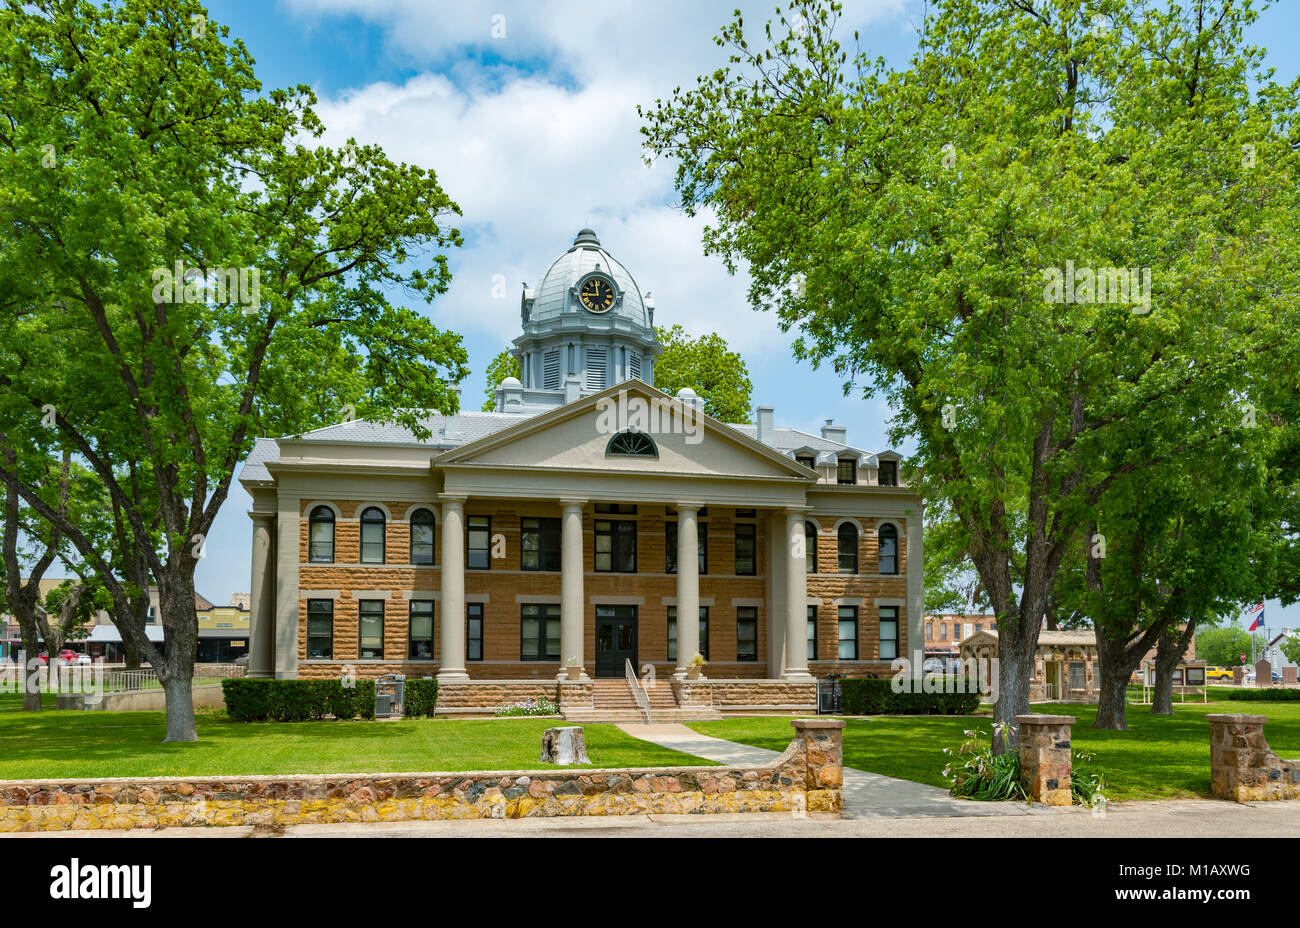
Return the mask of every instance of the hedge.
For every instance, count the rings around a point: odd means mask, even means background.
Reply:
[[[1213,699],[1223,699],[1243,701],[1300,701],[1300,689],[1286,688],[1244,688],[1240,689],[1223,687],[1209,687],[1208,696]]]
[[[841,693],[840,712],[849,715],[923,715],[927,714],[946,715],[964,715],[973,713],[979,706],[980,696],[976,693],[894,693],[891,679],[847,678],[839,680]],[[913,681],[914,687],[920,681]]]
[[[222,681],[223,693],[228,716],[235,721],[291,721],[316,720],[331,716],[337,719],[374,719],[375,685],[374,680],[357,680],[346,688],[340,680],[299,680],[227,679]],[[436,703],[437,680],[414,679],[405,682],[404,716],[408,717],[432,715]]]

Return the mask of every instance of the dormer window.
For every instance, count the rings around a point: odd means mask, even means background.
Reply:
[[[606,455],[611,456],[646,457],[654,458],[658,457],[657,447],[651,438],[644,433],[633,431],[624,431],[613,436],[607,444]]]
[[[795,459],[797,464],[801,465],[810,469],[816,469],[816,461],[815,456],[809,455],[797,455]]]
[[[857,461],[853,458],[843,458],[838,461],[837,476],[837,483],[841,485],[853,485],[857,483]]]
[[[882,461],[879,463],[878,480],[880,486],[898,486],[897,462],[893,461]]]

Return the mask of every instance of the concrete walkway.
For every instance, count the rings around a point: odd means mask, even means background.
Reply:
[[[978,802],[952,798],[945,789],[846,767],[844,771],[843,802],[843,817],[851,819],[911,817],[998,816],[1054,815],[1059,813],[1054,808],[1018,802]],[[678,751],[733,766],[764,766],[779,757],[779,752],[745,745],[700,734],[682,724],[627,724],[617,726],[629,735]]]

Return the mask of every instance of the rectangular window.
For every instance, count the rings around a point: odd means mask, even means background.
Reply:
[[[814,470],[816,469],[816,461],[814,456],[796,456],[796,462],[801,465]]]
[[[898,619],[899,611],[897,606],[881,606],[879,610],[879,631],[880,641],[879,660],[892,660],[899,656],[899,624]]]
[[[926,641],[929,641],[933,640],[933,626],[931,622],[927,622],[925,628]]]
[[[677,611],[675,606],[668,606],[667,611],[667,659],[671,661],[677,660]],[[706,660],[710,660],[708,622],[709,608],[701,606],[699,610],[699,652]]]
[[[807,648],[807,656],[808,660],[817,660],[817,607],[810,604],[807,608],[807,628],[806,632]]]
[[[523,518],[521,522],[521,569],[536,571],[559,571],[561,566],[561,521],[557,518]]]
[[[333,601],[328,599],[309,599],[307,605],[307,658],[312,659],[332,659]]]
[[[857,462],[853,459],[842,459],[838,461],[837,474],[837,482],[841,485],[852,485],[857,483]]]
[[[897,462],[891,461],[883,461],[879,463],[878,480],[880,486],[897,486]]]
[[[858,660],[858,608],[854,606],[839,606],[838,611],[838,646],[837,657],[842,660]]]
[[[431,660],[434,658],[434,602],[430,600],[411,600],[409,607],[409,659]]]
[[[490,569],[491,525],[489,516],[468,516],[467,543],[467,558],[466,565],[467,569],[485,570]]]
[[[359,620],[358,635],[360,659],[384,659],[384,600],[360,600],[359,605]]]
[[[466,659],[473,661],[483,661],[483,630],[484,614],[483,603],[469,603],[466,607],[467,618],[466,641]]]
[[[741,523],[735,525],[735,575],[756,575],[756,528],[754,524]]]
[[[598,572],[636,573],[637,569],[636,558],[636,534],[637,522],[631,521],[597,520],[595,524],[595,540],[594,569]]]
[[[758,660],[757,637],[757,607],[737,607],[737,661],[753,662]]]
[[[521,660],[560,660],[560,606],[556,604],[524,604],[521,610]]]
[[[414,514],[410,522],[410,547],[411,563],[417,565],[433,565],[435,561],[435,524],[432,516],[422,509]]]
[[[677,569],[678,525],[676,519],[669,519],[665,524],[666,529],[665,568],[666,573],[675,574]],[[703,575],[707,573],[707,523],[697,519],[698,574]]]
[[[748,518],[756,518],[756,509],[737,509],[735,512],[735,517],[739,519]]]
[[[638,509],[636,505],[632,504],[596,503],[594,509],[596,513],[607,514],[614,514],[633,515],[637,514]]]

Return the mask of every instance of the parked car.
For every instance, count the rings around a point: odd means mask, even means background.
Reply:
[[[70,649],[64,649],[59,652],[58,658],[67,664],[80,663],[78,654]],[[48,652],[42,652],[38,655],[40,662],[48,664],[49,658]],[[90,659],[86,656],[85,663],[90,663]]]
[[[1227,668],[1215,666],[1206,667],[1206,675],[1207,679],[1225,679],[1229,681],[1233,679],[1233,671]]]

